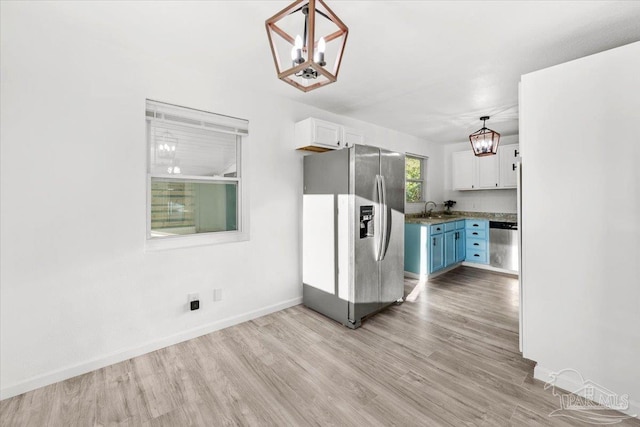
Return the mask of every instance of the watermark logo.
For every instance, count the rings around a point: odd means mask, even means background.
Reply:
[[[567,417],[591,424],[607,425],[619,423],[626,419],[633,418],[635,415],[627,415],[617,411],[629,411],[629,398],[628,394],[619,395],[590,380],[585,380],[580,373],[573,369],[565,369],[558,372],[554,372],[549,375],[550,379],[544,386],[544,390],[551,389],[553,396],[558,397],[560,401],[560,408],[551,412],[549,417]],[[579,385],[578,389],[571,393],[559,388],[563,384]]]

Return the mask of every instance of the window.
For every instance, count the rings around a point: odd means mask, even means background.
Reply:
[[[410,155],[406,155],[405,160],[406,202],[411,203],[424,202],[425,172],[425,158]]]
[[[180,246],[194,244],[218,243],[248,239],[248,210],[245,185],[242,179],[243,137],[248,135],[248,121],[158,102],[147,100],[146,109],[148,166],[147,241],[151,246],[166,247]],[[173,241],[170,246],[157,241]]]

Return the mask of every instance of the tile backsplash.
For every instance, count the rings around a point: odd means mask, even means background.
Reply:
[[[517,213],[517,191],[514,189],[504,189],[502,190],[488,190],[466,191],[457,191],[449,190],[445,192],[446,200],[455,200],[456,204],[451,211],[491,212]]]

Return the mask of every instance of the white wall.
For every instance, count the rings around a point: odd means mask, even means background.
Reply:
[[[516,189],[484,190],[462,191],[453,190],[452,176],[452,153],[472,150],[469,141],[453,144],[444,145],[444,200],[455,200],[456,204],[452,210],[457,211],[485,212],[500,213],[517,213]],[[518,135],[501,136],[500,144],[498,148],[499,152],[504,147],[509,145],[518,143]],[[439,199],[435,201],[442,203]]]
[[[1,264],[0,373],[2,397],[7,397],[274,310],[301,302],[300,229],[302,194],[302,153],[294,150],[293,122],[313,115],[364,130],[369,144],[429,156],[434,166],[429,170],[433,198],[442,199],[442,148],[410,136],[263,94],[249,82],[243,88],[216,78],[216,73],[196,68],[187,53],[181,63],[169,62],[133,42],[138,24],[156,20],[155,8],[146,8],[143,17],[127,3],[98,4],[27,2],[3,2],[1,20]],[[251,213],[249,242],[145,253],[145,97],[250,119],[249,151],[245,171],[249,185]],[[202,3],[194,2],[172,9],[177,22],[188,22],[199,14]],[[120,16],[117,34],[88,23],[102,20],[102,8],[109,8],[109,17]],[[144,37],[160,40],[170,39],[172,27],[146,25],[157,32]],[[199,292],[202,302],[199,312],[185,311],[189,292]],[[212,303],[212,290],[223,288],[223,301]],[[220,57],[219,68],[233,63]],[[74,8],[83,8],[82,20]],[[234,36],[223,42],[233,44]]]
[[[640,116],[640,42],[522,76],[520,137],[523,160],[523,264],[524,356],[538,362],[535,372],[537,378],[547,381],[549,372],[570,368],[577,370],[584,377],[620,395],[628,394],[632,405],[630,412],[640,413],[640,227],[640,141],[638,137]],[[582,384],[568,382],[561,387],[572,389]]]

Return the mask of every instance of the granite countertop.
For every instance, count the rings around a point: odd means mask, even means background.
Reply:
[[[508,213],[495,213],[473,212],[454,211],[450,214],[445,214],[442,212],[433,212],[430,218],[422,217],[422,214],[405,214],[405,223],[432,224],[436,224],[474,218],[490,220],[491,221],[499,221],[517,223],[517,215]]]

